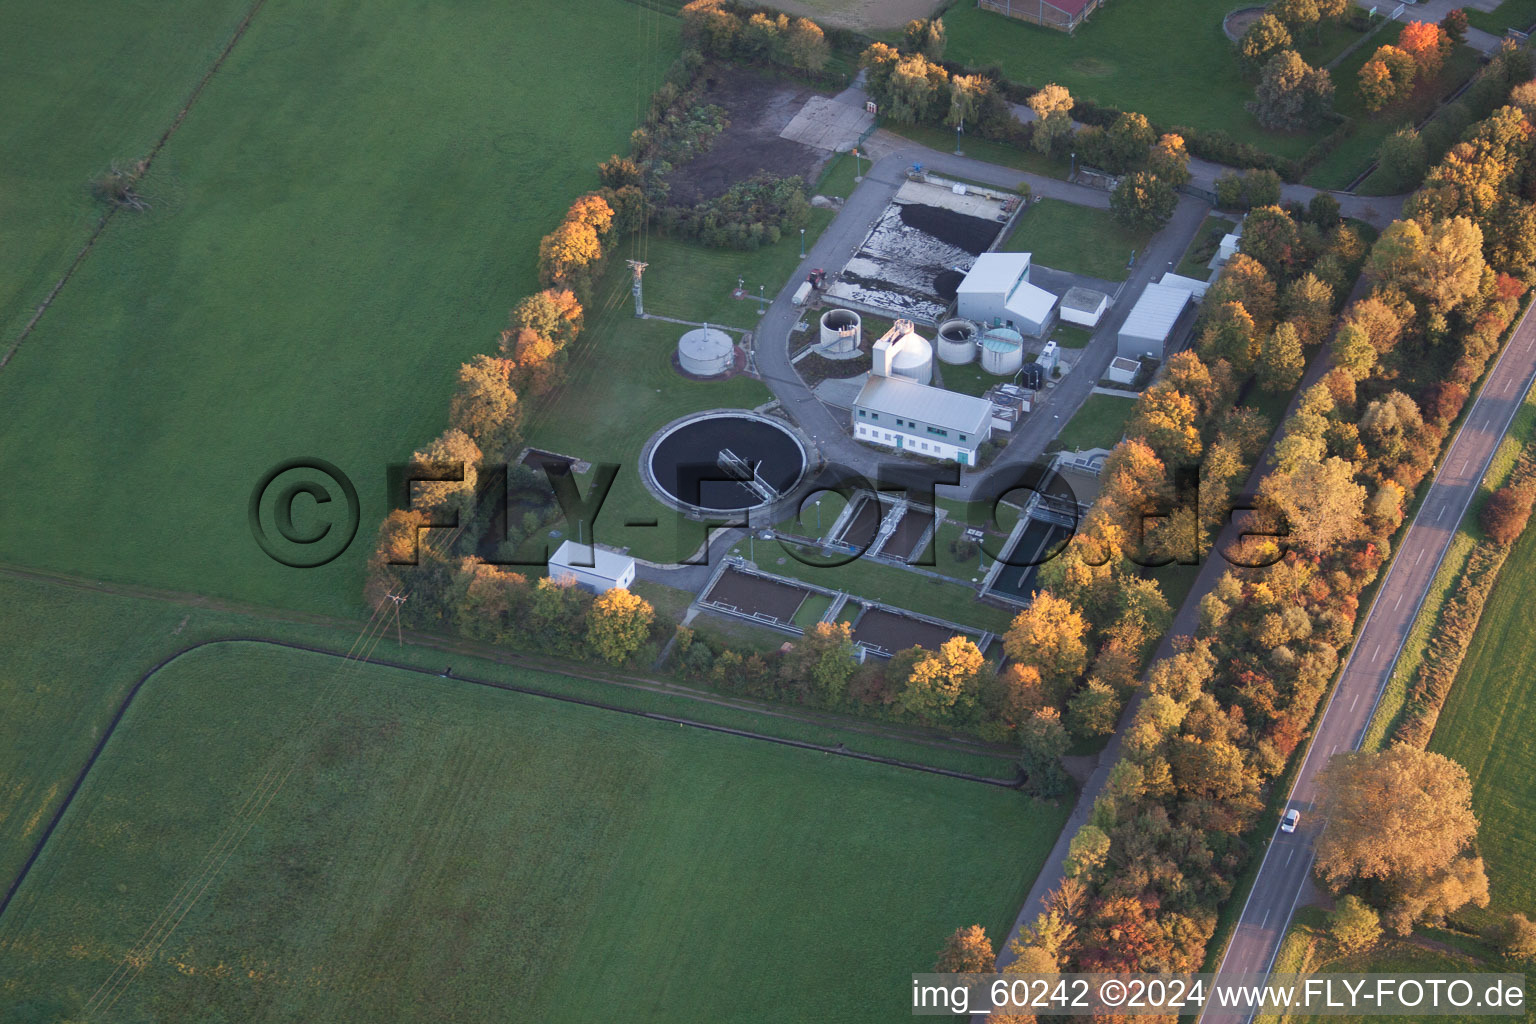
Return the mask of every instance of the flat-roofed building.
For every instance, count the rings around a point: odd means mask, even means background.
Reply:
[[[993,406],[990,401],[916,383],[902,378],[870,375],[855,401],[852,412],[853,435],[856,439],[935,458],[952,460],[968,465],[976,465],[979,446],[990,438]]]

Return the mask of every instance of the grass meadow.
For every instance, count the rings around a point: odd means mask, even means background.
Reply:
[[[9,4],[0,9],[0,89],[7,97],[6,116],[0,126],[0,222],[4,227],[7,257],[0,269],[0,354],[7,350],[94,230],[101,212],[89,194],[89,182],[116,161],[124,168],[148,152],[224,45],[249,7],[249,0],[185,0],[176,4],[91,2],[69,5]]]
[[[1153,233],[1129,228],[1118,223],[1109,211],[1051,199],[1043,199],[1030,206],[1001,248],[1005,251],[1032,253],[1032,261],[1046,267],[1113,281],[1122,281],[1128,278],[1131,255],[1144,250]]]
[[[1489,598],[1451,694],[1443,707],[1430,746],[1466,766],[1474,785],[1474,808],[1480,820],[1478,845],[1487,864],[1494,908],[1536,915],[1536,881],[1530,866],[1536,859],[1536,789],[1530,781],[1536,776],[1536,672],[1536,639],[1530,627],[1530,609],[1536,597],[1536,533],[1527,531],[1510,555]]]
[[[344,669],[313,654],[231,644],[184,654],[143,688],[0,926],[0,1001],[7,1021],[75,1017],[209,851],[269,766],[288,772],[285,784],[166,942],[146,956],[109,1018],[125,1020],[593,1020],[623,1005],[625,1020],[885,1020],[902,1010],[908,972],[927,967],[947,930],[977,920],[996,934],[1008,924],[1065,816],[1006,790],[758,743],[372,666]]]
[[[533,287],[537,243],[579,190],[597,185],[595,163],[624,146],[640,109],[678,48],[676,21],[618,0],[462,4],[430,17],[405,0],[371,0],[345,7],[268,0],[142,183],[152,211],[118,215],[0,378],[0,474],[34,483],[0,500],[0,560],[314,611],[358,613],[363,562],[385,507],[385,469],[443,430],[457,363],[494,346],[510,305]],[[166,48],[198,14],[182,14],[153,47],[113,49],[105,34],[129,16],[100,2],[88,4],[112,63],[99,73],[96,92],[132,93],[111,71],[138,60],[151,83],[120,126],[115,108],[69,91],[58,96],[32,60],[0,64],[0,90],[36,112],[37,124],[13,130],[18,145],[44,150],[47,124],[78,150],[27,186],[78,222],[81,173],[122,155],[137,156],[172,119],[199,66]],[[327,458],[353,477],[361,495],[363,531],[348,555],[301,575],[267,559],[249,537],[244,508],[254,483],[274,463],[300,455]],[[38,303],[57,260],[4,272],[8,308]],[[233,14],[206,3],[208,20],[227,26]],[[41,37],[68,51],[66,26]],[[47,234],[50,215],[40,210],[28,232]],[[212,49],[224,36],[197,28]]]
[[[978,68],[997,66],[1013,81],[1036,86],[1057,82],[1076,96],[1141,114],[1158,125],[1224,130],[1238,139],[1285,157],[1300,157],[1323,133],[1280,134],[1265,131],[1244,105],[1253,98],[1253,85],[1241,76],[1233,45],[1222,32],[1222,18],[1235,7],[1229,0],[1149,0],[1135,4],[1114,4],[1096,12],[1072,35],[1028,24],[960,1],[943,12],[948,35],[946,58]],[[1357,34],[1342,28],[1328,31],[1319,45],[1304,47],[1304,57],[1315,65],[1332,57]]]

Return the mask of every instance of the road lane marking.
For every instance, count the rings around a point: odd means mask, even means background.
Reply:
[[[1261,930],[1267,926],[1267,922],[1270,911],[1266,909],[1263,919],[1261,923]]]
[[[1358,704],[1360,697],[1360,693],[1357,693],[1351,705],[1351,712],[1353,713],[1355,709]]]
[[[1288,853],[1286,861],[1286,865],[1288,865],[1293,857],[1294,856],[1295,848],[1293,847]]]

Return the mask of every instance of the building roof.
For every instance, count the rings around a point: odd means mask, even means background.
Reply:
[[[1063,295],[1060,301],[1063,308],[1092,312],[1099,312],[1107,302],[1108,296],[1103,292],[1080,286],[1074,286]]]
[[[550,559],[548,565],[551,577],[558,575],[557,570],[564,570],[617,581],[635,562],[632,557],[591,544],[582,544],[566,539]]]
[[[1191,293],[1197,298],[1203,298],[1209,286],[1209,282],[1172,273],[1165,273],[1160,279],[1159,283],[1166,286],[1181,288]]]
[[[1123,371],[1137,372],[1140,368],[1140,364],[1138,360],[1131,359],[1126,357],[1117,356],[1112,359],[1110,364],[1111,368],[1117,369]]]
[[[1140,338],[1153,338],[1165,340],[1190,300],[1191,293],[1187,290],[1169,285],[1149,283],[1130,312],[1120,330],[1120,334]]]
[[[992,293],[1007,295],[1029,269],[1031,257],[1029,253],[983,253],[979,257],[958,288],[960,293]]]
[[[1054,294],[1027,281],[1020,280],[1015,288],[1005,301],[1004,308],[1025,322],[1043,324],[1049,317],[1058,299]]]
[[[857,407],[873,412],[890,414],[965,433],[969,436],[986,435],[991,413],[991,403],[986,400],[916,383],[906,379],[873,375],[865,383],[855,403]]]

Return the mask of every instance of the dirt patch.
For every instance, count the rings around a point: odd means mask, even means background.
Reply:
[[[914,203],[899,205],[901,222],[975,255],[985,252],[999,234],[1000,228],[996,222],[966,215],[946,208]]]
[[[852,633],[852,640],[875,648],[875,652],[887,657],[915,645],[935,652],[955,635],[955,631],[923,621],[873,607],[860,616]]]
[[[856,29],[882,29],[900,27],[913,19],[930,17],[943,6],[943,0],[779,0],[773,6],[791,14],[806,16],[827,24]]]
[[[1226,16],[1223,22],[1223,29],[1228,38],[1234,42],[1239,41],[1249,28],[1259,20],[1266,11],[1265,7],[1260,6],[1237,9],[1233,11]]]
[[[723,107],[730,124],[707,152],[674,169],[668,177],[671,202],[688,206],[723,195],[731,186],[763,171],[785,177],[798,175],[813,184],[830,153],[783,138],[779,134],[815,92],[808,87],[786,82],[749,69],[728,65],[714,65],[705,74],[705,89],[699,103]]]
[[[745,573],[727,570],[720,577],[705,599],[709,602],[726,606],[748,615],[772,619],[785,623],[789,623],[810,591],[784,583]]]

